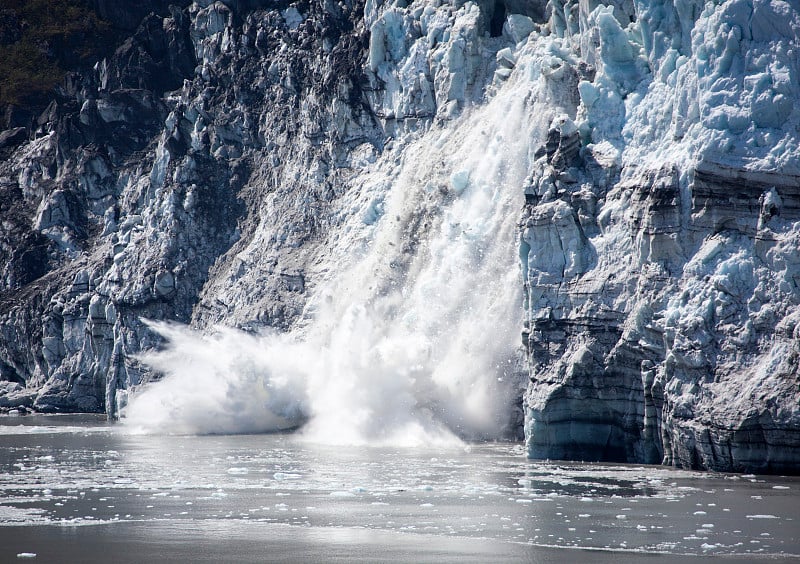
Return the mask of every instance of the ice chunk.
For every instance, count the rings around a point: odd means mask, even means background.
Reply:
[[[303,16],[300,13],[294,6],[290,6],[290,7],[282,11],[281,14],[285,21],[288,28],[292,30],[296,30],[304,20]]]
[[[529,17],[519,14],[510,14],[507,19],[503,27],[503,34],[512,40],[516,44],[517,44],[524,40],[532,33],[535,28],[533,20]]]
[[[613,14],[614,6],[599,6],[590,16],[595,19],[600,34],[601,56],[603,64],[603,73],[618,83],[623,90],[628,91],[638,82],[639,74],[636,65],[636,57],[626,34]]]
[[[770,128],[781,128],[791,113],[794,106],[792,100],[783,94],[777,93],[770,89],[758,95],[752,103],[751,109],[753,120],[759,127]]]
[[[495,72],[495,79],[498,83],[504,81],[508,79],[512,73],[512,69],[506,68],[498,68]]]
[[[504,67],[508,68],[512,68],[517,64],[517,60],[513,52],[508,48],[504,48],[497,52],[496,57],[497,64]]]
[[[460,170],[450,175],[450,181],[451,187],[455,194],[459,195],[462,194],[469,184],[470,176],[470,172],[467,170]]]
[[[404,57],[407,51],[406,38],[402,14],[391,10],[384,13],[371,27],[369,58],[369,66],[372,71],[376,71],[381,63],[388,58],[390,61],[398,62]]]
[[[382,197],[377,197],[371,201],[364,212],[363,219],[364,224],[368,225],[372,225],[384,214],[384,202]]]
[[[374,23],[371,30],[368,61],[369,67],[373,72],[377,70],[379,65],[385,60],[386,53],[384,28],[383,23],[379,21]]]

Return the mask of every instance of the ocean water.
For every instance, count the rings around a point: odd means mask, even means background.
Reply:
[[[336,447],[315,444],[293,434],[179,436],[175,435],[137,435],[95,416],[35,416],[0,418],[0,563],[32,559],[41,562],[574,562],[666,562],[711,559],[789,561],[800,558],[800,478],[690,472],[661,467],[526,460],[521,444],[483,443],[432,448]]]

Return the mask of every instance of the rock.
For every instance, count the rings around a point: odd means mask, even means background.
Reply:
[[[0,150],[7,148],[12,148],[17,146],[27,139],[27,130],[23,127],[18,127],[1,132],[0,133]]]
[[[162,297],[169,297],[176,291],[174,275],[169,271],[161,271],[155,276],[154,290],[156,294]]]
[[[16,10],[10,9],[0,9],[0,45],[10,45],[18,41],[23,35],[23,23],[18,16]]]
[[[135,3],[121,3],[114,0],[90,0],[89,4],[97,13],[101,18],[112,23],[114,26],[131,31],[136,29],[144,17],[153,12],[163,15],[168,12],[170,2],[162,0],[142,0]]]

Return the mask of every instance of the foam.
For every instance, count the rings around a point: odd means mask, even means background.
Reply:
[[[327,285],[318,288],[309,301],[313,322],[286,335],[272,332],[253,335],[220,326],[213,335],[202,335],[184,327],[161,323],[149,324],[168,341],[164,349],[140,358],[166,377],[133,396],[123,413],[128,430],[152,433],[243,433],[280,431],[303,425],[303,435],[310,440],[329,444],[422,445],[455,446],[461,438],[497,438],[509,424],[510,406],[519,392],[515,364],[521,320],[521,286],[515,256],[517,211],[522,203],[524,182],[528,173],[530,138],[541,135],[533,107],[539,75],[531,69],[513,75],[490,102],[450,124],[403,143],[401,165],[395,165],[397,155],[388,150],[369,172],[362,213],[353,214],[360,226],[343,229],[341,235],[353,249],[358,247],[357,237],[367,232],[366,253]],[[374,213],[376,185],[385,191],[380,214]],[[534,65],[530,54],[520,57],[516,68]]]

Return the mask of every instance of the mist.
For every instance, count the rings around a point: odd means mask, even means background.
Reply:
[[[181,326],[152,323],[151,328],[167,339],[164,349],[142,355],[142,360],[165,377],[133,395],[123,414],[124,424],[135,431],[179,433],[254,433],[298,428],[309,440],[331,444],[447,445],[465,439],[496,439],[508,429],[511,405],[520,395],[517,364],[520,346],[522,281],[517,256],[517,223],[530,161],[531,138],[540,135],[530,94],[531,82],[515,74],[490,103],[442,127],[434,127],[403,147],[400,165],[385,165],[397,155],[388,150],[353,195],[359,208],[342,227],[332,253],[341,255],[342,270],[314,289],[307,306],[308,322],[287,333],[267,332],[254,335],[222,326],[209,336]]]

